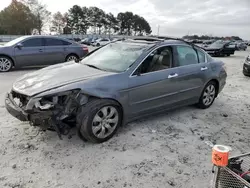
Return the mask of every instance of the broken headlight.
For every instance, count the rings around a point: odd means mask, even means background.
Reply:
[[[42,97],[34,103],[34,107],[40,110],[47,110],[52,109],[56,106],[67,106],[68,103],[73,101],[77,101],[78,98],[80,94],[80,90],[78,88],[77,90],[73,90],[59,93]]]

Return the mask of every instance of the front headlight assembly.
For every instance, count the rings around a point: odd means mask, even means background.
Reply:
[[[77,90],[72,90],[58,93],[36,98],[30,100],[27,106],[28,109],[36,108],[42,111],[44,111],[52,109],[57,106],[64,107],[66,107],[73,104],[74,102],[78,104],[83,104],[87,102],[88,97],[83,94],[82,94],[80,89],[75,89]]]

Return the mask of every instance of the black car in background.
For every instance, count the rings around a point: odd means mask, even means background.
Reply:
[[[217,41],[213,43],[207,47],[204,48],[205,51],[212,56],[229,56],[234,54],[236,49],[235,50],[235,45],[231,45],[231,42],[223,41]]]
[[[243,74],[246,76],[250,76],[250,54],[246,57],[245,61],[243,65]]]
[[[247,45],[245,43],[241,42],[242,43],[237,43],[236,46],[236,50],[244,50],[244,52],[247,48]]]

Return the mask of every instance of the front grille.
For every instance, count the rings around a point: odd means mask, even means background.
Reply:
[[[21,108],[25,107],[27,104],[29,100],[27,96],[19,93],[12,90],[11,93],[15,103],[17,103],[15,104]]]

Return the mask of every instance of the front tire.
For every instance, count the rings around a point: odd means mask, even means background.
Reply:
[[[9,58],[5,56],[0,56],[0,72],[6,72],[10,71],[13,67],[13,61]]]
[[[106,99],[94,99],[90,101],[89,101],[86,105],[80,108],[77,117],[77,127],[79,132],[82,136],[85,139],[91,142],[97,143],[101,143],[106,141],[110,139],[116,132],[119,127],[122,123],[122,113],[121,108],[119,104],[112,100]]]
[[[216,83],[213,81],[209,81],[211,82],[207,83],[203,90],[198,103],[197,106],[202,109],[205,109],[210,107],[213,103],[216,97],[217,92]]]

